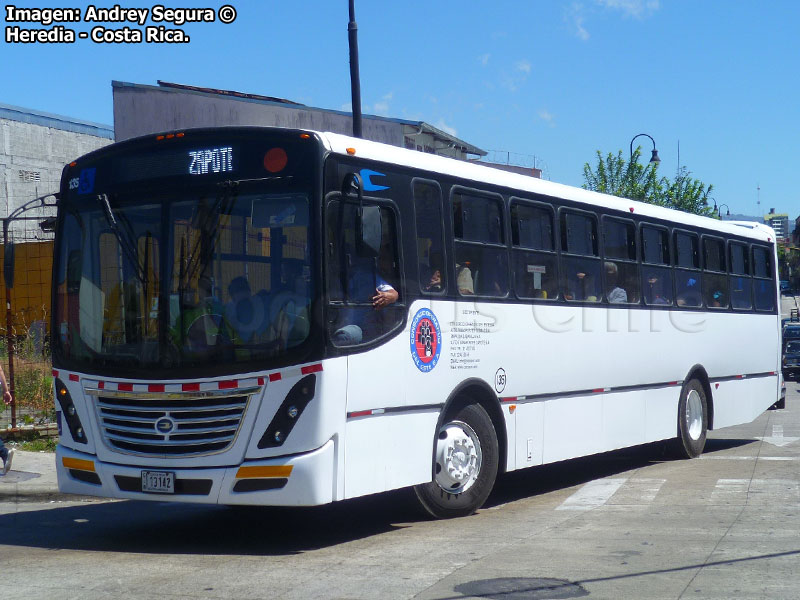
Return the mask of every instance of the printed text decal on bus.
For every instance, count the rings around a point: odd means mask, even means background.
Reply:
[[[415,364],[421,372],[430,372],[437,364],[440,356],[442,340],[440,334],[441,329],[437,317],[430,309],[424,308],[418,311],[412,321],[410,331],[411,354]]]

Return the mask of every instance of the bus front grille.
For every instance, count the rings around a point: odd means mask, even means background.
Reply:
[[[125,392],[120,393],[103,390],[86,390],[96,397],[95,405],[104,442],[109,448],[123,453],[150,456],[185,457],[211,454],[221,452],[229,448],[235,441],[251,397],[259,388],[243,389],[222,393],[179,393],[169,394]]]

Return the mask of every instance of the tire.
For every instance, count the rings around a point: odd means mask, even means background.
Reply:
[[[705,446],[708,423],[708,404],[705,390],[699,380],[693,378],[682,389],[678,407],[678,435],[673,444],[675,452],[680,458],[695,458],[701,455]]]
[[[444,519],[471,515],[484,504],[492,489],[498,472],[499,454],[497,434],[486,411],[479,404],[469,404],[456,410],[447,416],[439,429],[434,446],[433,481],[413,487],[417,497],[424,509],[435,518]]]

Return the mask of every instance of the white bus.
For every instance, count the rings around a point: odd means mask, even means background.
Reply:
[[[463,162],[335,134],[271,128],[217,128],[181,131],[129,140],[95,151],[64,167],[59,202],[54,263],[51,337],[60,438],[56,456],[61,491],[105,497],[222,504],[317,505],[413,485],[421,504],[436,517],[466,516],[482,506],[500,473],[670,438],[677,453],[693,458],[703,451],[707,430],[748,422],[778,400],[780,356],[775,236],[767,226],[722,222]]]

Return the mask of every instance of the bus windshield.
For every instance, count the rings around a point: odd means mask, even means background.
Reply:
[[[295,186],[266,181],[238,194],[222,186],[195,187],[148,198],[140,192],[107,194],[95,193],[63,203],[57,238],[53,349],[60,359],[89,370],[119,367],[156,377],[174,376],[182,371],[241,369],[243,363],[274,364],[309,338],[311,320],[309,314],[313,293],[309,227],[310,196]]]

